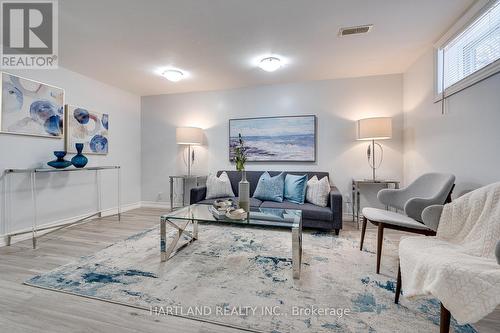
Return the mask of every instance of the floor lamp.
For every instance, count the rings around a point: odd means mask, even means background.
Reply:
[[[201,145],[203,140],[203,132],[201,128],[189,127],[180,127],[176,129],[176,140],[177,144],[187,146],[186,149],[188,153],[187,156],[187,175],[191,177],[191,169],[193,164],[195,160],[195,154],[193,149],[192,151],[192,146],[197,145]]]
[[[372,178],[375,183],[376,180],[376,169],[381,165],[383,158],[383,149],[381,145],[375,141],[378,140],[390,139],[392,136],[392,118],[388,117],[378,117],[374,118],[368,118],[357,120],[357,140],[371,140],[371,145],[368,146],[367,153],[368,162],[372,170]],[[377,164],[376,154],[377,147],[379,150],[380,158]]]

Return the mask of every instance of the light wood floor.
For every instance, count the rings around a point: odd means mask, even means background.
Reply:
[[[16,243],[9,247],[0,247],[0,332],[65,332],[163,332],[197,332],[204,333],[215,332],[219,333],[242,332],[239,330],[177,317],[165,316],[151,316],[148,312],[92,299],[26,286],[21,283],[34,275],[48,271],[75,260],[81,256],[93,253],[148,227],[156,225],[163,210],[148,208],[141,208],[122,214],[122,220],[119,224],[115,217],[107,217],[61,230],[40,238],[36,250],[32,249],[31,240]],[[500,332],[500,310],[496,312],[476,326],[482,332]],[[385,236],[399,238],[402,234],[388,231]],[[355,229],[353,222],[346,221],[344,229]],[[367,230],[367,235],[374,232],[376,230]]]

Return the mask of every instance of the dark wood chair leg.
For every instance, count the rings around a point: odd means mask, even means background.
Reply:
[[[384,226],[382,223],[378,223],[377,245],[377,258],[376,273],[379,274],[380,270],[381,256],[382,250],[383,236]]]
[[[362,251],[364,242],[365,235],[367,223],[367,218],[365,217],[363,217],[361,233],[360,247],[360,251]]]
[[[398,304],[399,302],[400,295],[401,291],[401,282],[402,284],[401,277],[401,272],[400,265],[398,265],[397,283],[395,293],[395,304]]]
[[[440,319],[440,333],[449,333],[450,327],[450,323],[451,315],[448,309],[445,308],[441,302]]]
[[[335,229],[334,231],[336,236],[338,236],[340,232],[340,229]]]

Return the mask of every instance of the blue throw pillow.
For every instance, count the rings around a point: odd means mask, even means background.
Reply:
[[[285,178],[284,193],[284,199],[293,203],[304,204],[306,192],[307,184],[307,175],[302,175],[302,176],[287,174]]]
[[[277,176],[271,177],[268,172],[264,172],[260,177],[256,188],[253,197],[260,200],[264,201],[268,201],[283,202],[284,185],[285,174],[281,173]]]

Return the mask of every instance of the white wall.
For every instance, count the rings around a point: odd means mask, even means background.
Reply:
[[[414,63],[404,75],[404,109],[405,113],[404,168],[405,182],[407,183],[415,179],[418,175],[430,171],[449,172],[455,174],[457,186],[453,194],[458,195],[468,190],[493,182],[500,181],[500,156],[499,152],[500,136],[500,75],[493,76],[449,98],[446,103],[446,115],[441,115],[441,103],[433,103],[433,82],[434,78],[433,51],[429,50]]]
[[[317,163],[248,163],[247,170],[320,170],[329,172],[333,183],[337,185],[343,194],[350,194],[350,181],[352,177],[366,178],[371,175],[366,159],[367,142],[356,141],[355,120],[366,117],[377,116],[394,116],[394,139],[382,142],[385,149],[385,157],[384,162],[378,173],[381,178],[387,177],[401,179],[403,166],[402,157],[402,75],[387,75],[360,78],[331,80],[267,86],[221,91],[150,96],[142,97],[142,198],[146,201],[168,201],[168,175],[185,173],[185,167],[182,161],[182,150],[175,144],[175,128],[179,126],[195,126],[204,128],[206,137],[206,145],[195,148],[199,159],[194,167],[194,173],[203,174],[223,169],[235,169],[228,159],[228,119],[233,118],[286,115],[315,114],[318,120]]]
[[[99,82],[68,70],[62,68],[55,70],[11,71],[11,73],[27,77],[65,89],[65,103],[86,107],[99,112],[110,114],[110,144],[108,156],[88,155],[89,166],[110,165],[122,165],[122,201],[124,205],[139,202],[141,189],[140,178],[140,97]],[[51,223],[81,215],[97,209],[95,178],[94,172],[77,172],[64,174],[42,174],[37,177],[38,208],[39,224]],[[46,162],[54,159],[53,150],[64,150],[64,139],[42,138],[17,135],[0,134],[0,173],[9,168],[30,168],[44,166]],[[6,205],[3,197],[0,205],[2,221],[0,234],[31,226],[33,212],[29,187],[29,178],[25,175],[11,175],[2,182],[11,193],[6,199]],[[117,207],[116,188],[116,177],[114,171],[104,171],[103,176],[103,209]],[[69,159],[74,155],[67,155]]]

